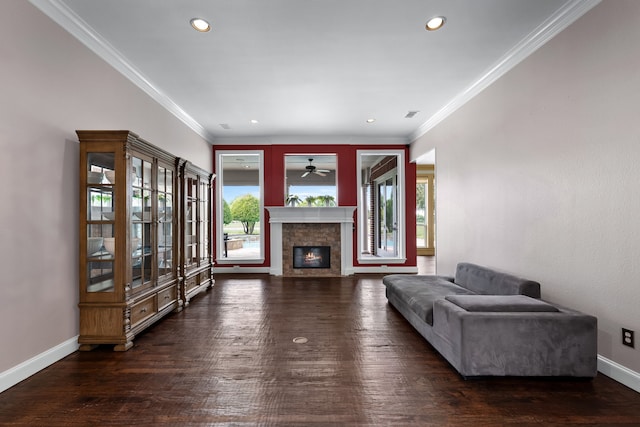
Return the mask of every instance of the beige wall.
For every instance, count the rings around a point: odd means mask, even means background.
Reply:
[[[640,373],[640,344],[635,350],[621,345],[621,327],[640,332],[640,57],[637,46],[640,39],[640,2],[633,0],[605,0],[459,110],[414,143],[414,151],[423,152],[436,146],[437,218],[437,273],[450,274],[458,261],[471,261],[539,280],[542,284],[543,298],[596,315],[599,321],[599,354]]]
[[[212,170],[210,145],[25,0],[3,0],[0,4],[0,167],[0,242],[1,290],[0,305],[0,373],[78,335],[77,289],[78,283],[78,145],[74,130],[79,129],[130,129],[149,141],[176,155],[187,158],[207,170]]]

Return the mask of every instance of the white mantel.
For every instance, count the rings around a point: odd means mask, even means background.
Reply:
[[[341,275],[353,275],[353,213],[356,207],[349,206],[347,207],[266,207],[270,216],[269,220],[271,233],[270,238],[271,261],[270,274],[278,276],[283,275],[282,242],[282,223],[339,223],[341,232]]]

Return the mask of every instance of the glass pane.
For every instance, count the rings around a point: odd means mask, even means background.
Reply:
[[[131,228],[131,260],[133,284],[134,288],[142,284],[142,282],[139,278],[142,261],[144,250],[143,241],[144,243],[144,225],[139,223],[132,223]]]
[[[308,154],[304,155],[285,155],[286,186],[285,191],[285,205],[294,207],[296,206],[305,207],[309,206],[320,207],[337,206],[336,168],[337,156],[333,154],[325,155],[313,155]]]
[[[416,184],[416,244],[418,248],[427,248],[427,225],[426,221],[427,215],[427,200],[426,196],[427,192],[427,183],[420,182]]]
[[[172,257],[173,253],[172,248],[172,223],[160,223],[158,230],[157,248],[159,272],[160,276],[171,273]]]
[[[172,219],[173,203],[173,199],[171,195],[167,194],[165,200],[165,220],[170,222]]]
[[[404,235],[404,225],[399,219],[404,211],[403,189],[398,187],[404,184],[402,178],[404,159],[402,153],[364,151],[358,154],[359,173],[358,180],[360,187],[358,206],[359,223],[358,230],[358,238],[359,258],[372,261],[384,258],[396,258],[401,257],[405,250],[405,243],[399,237]]]
[[[166,207],[166,197],[165,193],[158,193],[157,197],[158,197],[157,203],[158,215],[158,220],[161,221],[165,221]]]
[[[111,184],[115,183],[115,153],[99,153],[91,152],[87,154],[87,184]]]
[[[216,246],[221,248],[217,256],[223,259],[241,259],[250,261],[262,258],[262,229],[261,224],[263,203],[262,198],[262,153],[236,152],[232,154],[219,153],[218,166],[219,176],[216,181],[220,187],[219,204],[222,208],[221,214],[222,220],[221,231],[218,235],[220,239]]]
[[[377,233],[378,249],[377,254],[381,256],[396,256],[396,214],[395,216],[396,208],[395,199],[394,195],[395,191],[395,178],[389,178],[378,184],[378,218]]]
[[[103,224],[98,223],[87,225],[87,267],[86,288],[87,292],[114,292],[113,273],[113,255],[115,251],[114,227],[113,224]]]
[[[115,242],[108,239],[113,239],[113,234],[114,226],[111,224],[89,224],[87,227],[87,256],[91,258],[111,258],[115,250],[114,248]],[[107,240],[105,245],[105,239]]]
[[[114,158],[114,153],[96,153],[92,152],[87,154],[87,219],[90,221],[114,221],[113,204],[113,187],[112,185],[115,181]]]
[[[110,186],[103,186],[99,187],[91,186],[87,188],[88,193],[87,198],[89,204],[88,209],[87,217],[89,221],[115,221],[115,216],[114,206],[115,202],[113,192],[113,188]]]
[[[138,158],[134,157],[132,160],[132,185],[134,186],[141,187],[142,185],[142,160]]]
[[[196,246],[196,240],[195,231],[196,229],[194,221],[188,220],[185,224],[185,242],[186,246],[185,261],[188,266],[192,265],[194,261],[193,251]]]
[[[165,177],[166,169],[162,167],[159,166],[158,169],[157,181],[158,180],[157,186],[157,190],[160,192],[165,192],[166,188],[165,183]]]
[[[166,172],[165,191],[168,193],[173,193],[173,172],[167,168]]]
[[[142,187],[147,188],[151,188],[152,184],[152,165],[150,162],[144,161],[142,163],[143,172],[142,179]]]
[[[147,222],[151,221],[151,190],[142,190],[134,188],[132,192],[132,200],[131,204],[133,219],[135,221],[143,221]]]
[[[88,276],[87,279],[87,292],[114,292],[114,287],[113,262],[107,262],[102,261],[98,262],[90,262],[87,271]]]
[[[132,287],[136,288],[150,281],[151,263],[150,228],[152,224],[134,221],[131,226],[131,250],[132,282]]]

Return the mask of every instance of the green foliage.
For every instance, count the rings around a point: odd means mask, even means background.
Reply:
[[[331,206],[335,206],[335,199],[333,196],[329,195],[322,195],[324,196],[319,196],[316,198],[317,203],[321,206],[327,206],[327,207]]]
[[[292,194],[287,197],[286,201],[288,206],[296,206],[301,202],[301,198],[299,196]]]
[[[418,183],[416,186],[416,203],[417,209],[425,209],[425,204],[426,198],[425,200],[426,193],[425,195],[426,184],[424,183]]]
[[[223,224],[228,225],[226,224],[230,224],[233,220],[233,218],[230,207],[226,200],[223,200]]]
[[[242,196],[235,199],[232,203],[230,208],[233,219],[242,223],[245,234],[252,234],[254,229],[255,223],[259,222],[260,218],[260,203],[258,199],[250,194]]]
[[[306,204],[310,207],[314,205],[316,201],[316,197],[312,196],[307,196],[305,199]]]

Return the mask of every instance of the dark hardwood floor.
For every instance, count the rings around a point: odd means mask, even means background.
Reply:
[[[215,287],[194,299],[186,310],[171,315],[136,338],[134,347],[125,353],[113,352],[110,347],[100,347],[91,352],[76,352],[0,395],[0,426],[152,426],[159,425],[196,426],[220,424],[231,425],[460,425],[465,426],[640,425],[640,394],[600,374],[594,380],[503,378],[463,380],[386,301],[380,276],[359,276],[337,279],[287,279],[258,275],[218,275]],[[308,343],[293,343],[295,337],[307,337]]]

